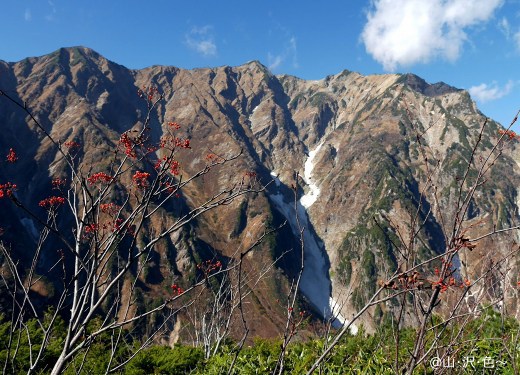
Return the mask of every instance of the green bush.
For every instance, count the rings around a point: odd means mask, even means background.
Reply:
[[[163,374],[182,374],[189,373],[204,361],[204,353],[202,349],[183,345],[177,345],[172,348],[164,346],[154,346],[144,350],[138,354],[135,358],[130,361],[125,370],[125,374],[134,375]]]

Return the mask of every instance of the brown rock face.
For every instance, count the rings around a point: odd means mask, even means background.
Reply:
[[[279,196],[290,208],[295,172],[299,174],[299,194],[314,197],[301,213],[309,217],[307,231],[315,238],[329,289],[322,292],[341,304],[341,314],[347,319],[375,292],[378,279],[385,279],[404,264],[398,248],[409,240],[409,222],[414,215],[420,218],[419,238],[414,243],[418,261],[442,252],[456,216],[457,194],[480,129],[485,119],[466,92],[441,83],[430,85],[415,75],[389,75],[365,76],[347,70],[319,81],[307,81],[291,76],[275,76],[257,61],[238,66],[188,70],[159,66],[134,71],[109,61],[88,48],[74,47],[14,63],[0,62],[0,87],[25,102],[49,133],[61,143],[74,140],[84,145],[80,168],[93,171],[102,169],[110,151],[101,145],[115,145],[122,132],[141,125],[146,109],[136,93],[140,87],[157,86],[164,96],[151,120],[151,136],[158,140],[165,133],[168,120],[181,124],[183,136],[190,138],[193,152],[179,160],[183,172],[193,172],[203,166],[206,155],[244,153],[237,162],[207,176],[190,187],[182,207],[164,207],[161,220],[151,223],[150,231],[163,229],[178,210],[197,204],[231,183],[240,180],[246,171],[254,171],[264,185],[278,175],[265,194],[251,195],[198,219],[196,223],[158,245],[147,276],[143,280],[149,300],[160,299],[165,285],[178,278],[188,280],[198,262],[215,254],[228,258],[235,257],[239,248],[289,216],[272,197]],[[14,147],[20,156],[16,171],[0,164],[0,181],[17,180],[19,199],[30,207],[49,193],[50,179],[68,174],[52,143],[18,110],[1,101],[0,121],[4,130],[0,136],[0,153]],[[246,267],[252,270],[269,266],[281,254],[294,247],[251,290],[248,307],[253,335],[274,336],[283,328],[285,313],[276,301],[283,298],[299,264],[298,241],[289,225],[252,252]],[[499,158],[465,214],[469,224],[467,235],[474,238],[488,230],[504,228],[518,221],[517,188],[519,182],[518,149],[513,143]],[[491,242],[482,241],[474,251],[460,253],[459,273],[470,278],[507,253],[514,238],[504,234]],[[6,239],[17,244],[13,249],[24,260],[24,250],[33,246],[38,228],[26,214],[1,201],[0,227],[10,229]],[[491,120],[483,133],[478,156],[491,150],[500,126]],[[380,318],[373,310],[363,320],[369,327]],[[307,295],[318,316],[324,308]],[[505,302],[516,312],[516,302],[512,297]],[[389,302],[384,312],[392,312],[396,306]],[[485,250],[493,245],[493,255]],[[463,189],[472,187],[469,180]],[[57,282],[49,278],[48,286]],[[471,168],[478,168],[478,159]]]

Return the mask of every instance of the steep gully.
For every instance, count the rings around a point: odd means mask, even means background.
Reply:
[[[300,290],[314,307],[326,320],[330,320],[335,328],[339,328],[347,322],[340,312],[341,307],[331,296],[332,288],[329,276],[329,264],[322,241],[314,234],[307,211],[316,201],[320,193],[320,188],[311,177],[315,165],[314,160],[323,144],[323,140],[315,149],[309,152],[308,157],[304,165],[304,174],[303,178],[309,189],[296,203],[297,214],[301,225],[304,229],[303,235],[304,247],[304,262],[305,266],[300,283]],[[284,195],[277,189],[276,194],[271,194],[270,198],[279,212],[286,218],[295,236],[300,238],[300,231],[294,210],[294,202],[284,200]],[[277,188],[281,187],[281,182],[274,171],[270,173],[274,179]],[[353,324],[350,330],[354,333],[358,330]]]

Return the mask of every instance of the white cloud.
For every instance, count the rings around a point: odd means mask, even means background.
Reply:
[[[291,37],[289,41],[289,54],[292,55],[292,64],[294,68],[298,68],[299,67],[297,55],[297,48],[296,39],[295,37]]]
[[[48,0],[48,4],[51,12],[45,16],[45,19],[50,22],[54,21],[56,18],[56,14],[57,12],[56,7],[53,1],[49,0]]]
[[[392,71],[396,69],[398,65],[408,65],[420,62],[427,62],[436,57],[440,57],[453,61],[459,57],[462,46],[467,39],[466,28],[487,21],[493,16],[494,11],[502,5],[503,0],[373,0],[373,10],[368,13],[367,22],[362,33],[361,38],[367,51],[372,57],[383,65],[384,69]]]
[[[504,17],[499,21],[498,26],[499,28],[508,39],[510,38],[511,34],[511,27],[509,22],[507,18]]]
[[[516,46],[520,51],[520,31],[519,31],[515,33],[513,37],[516,44]]]
[[[498,26],[499,30],[503,33],[508,41],[513,41],[515,45],[515,46],[520,52],[520,28],[515,32],[509,21],[506,17],[504,17],[499,21]]]
[[[29,22],[30,21],[32,20],[32,14],[30,9],[28,8],[27,8],[24,13],[24,17],[25,21]]]
[[[268,67],[270,70],[274,70],[278,68],[282,63],[284,59],[282,55],[274,55],[269,52],[268,55]]]
[[[297,55],[297,42],[295,37],[291,36],[285,44],[284,49],[281,53],[277,54],[273,54],[270,52],[268,52],[268,66],[270,70],[275,70],[284,62],[288,59],[292,59],[292,65],[295,69],[299,67]]]
[[[473,98],[482,103],[483,103],[499,99],[509,94],[514,86],[514,82],[510,80],[503,87],[499,87],[496,82],[492,82],[490,85],[483,83],[477,86],[471,86],[468,90]]]
[[[192,49],[206,57],[217,56],[217,46],[214,41],[213,28],[211,25],[207,25],[203,27],[193,27],[185,36],[185,43]]]

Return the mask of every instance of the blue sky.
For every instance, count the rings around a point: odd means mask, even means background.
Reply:
[[[442,81],[460,88],[468,89],[484,114],[506,125],[520,107],[520,0],[335,0],[320,2],[310,0],[290,1],[202,1],[187,2],[159,0],[153,2],[133,1],[26,0],[4,2],[0,16],[0,26],[3,35],[0,42],[0,60],[17,61],[26,57],[47,54],[61,47],[80,45],[92,48],[106,57],[130,68],[139,68],[159,64],[187,68],[242,64],[257,59],[277,74],[285,73],[308,79],[320,79],[347,69],[366,75],[396,72],[413,72],[431,83]]]

